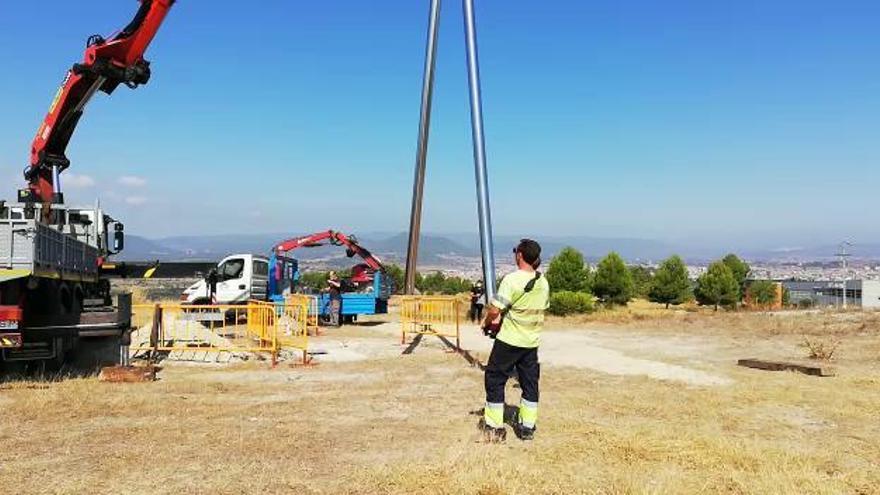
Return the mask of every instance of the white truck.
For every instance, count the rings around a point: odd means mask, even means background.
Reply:
[[[211,273],[201,280],[184,290],[180,297],[181,303],[194,305],[217,304],[243,304],[250,300],[259,300],[264,301],[268,299],[269,270],[269,259],[264,256],[249,254],[234,254],[223,259]]]

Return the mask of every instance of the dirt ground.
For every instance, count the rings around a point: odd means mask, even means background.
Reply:
[[[648,318],[635,310],[629,314],[598,314],[586,319],[550,320],[542,348],[542,392],[538,435],[526,444],[510,436],[504,445],[479,444],[475,427],[484,400],[481,372],[432,336],[403,354],[396,322],[332,329],[311,343],[317,366],[269,368],[265,363],[225,364],[165,363],[158,382],[146,384],[107,384],[90,377],[55,381],[10,381],[0,384],[0,485],[21,493],[582,493],[880,493],[880,315],[868,313],[802,314],[722,314],[671,312]],[[833,378],[817,378],[789,372],[766,372],[737,367],[736,359],[753,357],[805,361],[804,339],[840,341]],[[462,346],[477,358],[484,358],[491,345],[473,326],[465,326]],[[512,382],[508,388],[508,403],[517,404],[519,391]]]

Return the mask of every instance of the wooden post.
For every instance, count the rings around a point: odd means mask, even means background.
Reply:
[[[739,359],[737,365],[745,367],[770,371],[795,371],[812,376],[825,377],[834,376],[834,372],[831,369],[814,366],[807,366],[793,363],[752,359]]]
[[[455,300],[453,309],[455,321],[456,335],[456,349],[459,353],[461,351],[460,340],[460,327],[461,301]]]
[[[151,362],[158,354],[158,350],[160,337],[162,316],[163,316],[161,305],[157,303],[154,306],[153,319],[150,337],[150,345],[152,349],[150,357]]]

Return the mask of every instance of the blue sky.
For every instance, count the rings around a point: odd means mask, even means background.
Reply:
[[[844,237],[864,242],[879,240],[880,126],[879,3],[867,1],[592,1],[508,2],[477,0],[491,190],[497,232],[506,234],[624,236],[722,245],[832,243]],[[305,231],[333,226],[354,231],[405,230],[408,221],[428,1],[285,1],[235,2],[179,0],[146,57],[153,62],[153,79],[147,87],[96,96],[68,150],[73,163],[65,186],[69,200],[90,203],[98,196],[134,232],[151,237],[177,234]],[[136,7],[135,1],[4,2],[0,14],[0,175],[5,197],[12,197],[28,155],[29,143],[67,67],[79,58],[89,33],[109,34],[126,23]],[[460,1],[444,3],[424,221],[424,230],[454,232],[477,230]]]

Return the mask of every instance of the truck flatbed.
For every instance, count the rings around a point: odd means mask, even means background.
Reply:
[[[37,220],[41,217],[40,208],[21,204],[4,205],[0,206],[0,282],[32,276],[79,282],[97,282],[99,275],[97,230],[94,225],[104,219],[97,219],[100,210],[75,209],[54,207],[53,213],[64,217],[61,226],[49,225]]]

